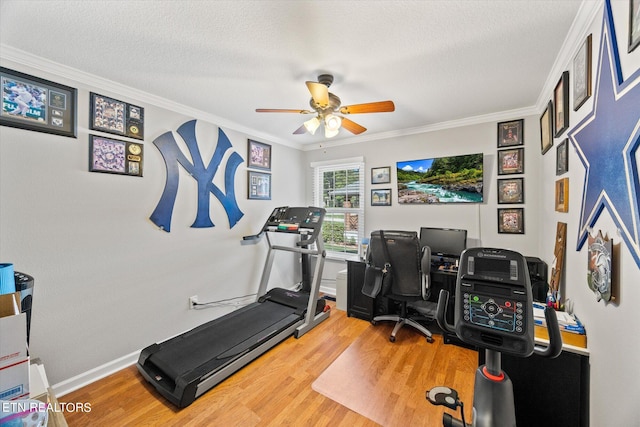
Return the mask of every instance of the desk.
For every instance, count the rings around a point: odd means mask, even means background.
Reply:
[[[364,282],[366,263],[358,261],[347,261],[347,317],[354,317],[370,321],[376,316],[390,313],[393,309],[391,301],[386,298],[380,296],[374,299],[367,296],[362,293],[362,289]]]
[[[362,289],[364,282],[364,278],[366,263],[358,261],[348,261],[347,266],[347,316],[371,321],[375,316],[379,315],[388,314],[395,309],[392,302],[385,298],[380,296],[374,299],[362,294]],[[453,324],[454,318],[455,287],[456,285],[457,273],[453,270],[439,270],[431,272],[431,293],[428,301],[437,302],[440,290],[443,289],[449,291],[449,302],[445,318],[451,324]]]

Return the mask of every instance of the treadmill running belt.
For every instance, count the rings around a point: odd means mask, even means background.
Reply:
[[[162,349],[149,357],[150,361],[171,378],[177,378],[187,372],[196,370],[203,365],[212,362],[217,366],[225,364],[223,357],[231,356],[252,347],[269,334],[273,330],[275,325],[285,321],[290,324],[300,319],[301,315],[295,315],[295,309],[266,301],[262,303],[254,303],[220,318],[214,320],[161,344]]]

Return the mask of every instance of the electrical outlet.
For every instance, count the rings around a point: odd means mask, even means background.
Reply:
[[[189,309],[195,309],[196,306],[198,302],[198,296],[196,295],[189,297]]]

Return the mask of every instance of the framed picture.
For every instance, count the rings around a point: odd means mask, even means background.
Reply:
[[[498,129],[497,136],[498,134],[497,146],[498,148],[505,147],[523,145],[524,143],[524,135],[523,131],[524,127],[524,122],[523,118],[518,120],[498,123]]]
[[[267,200],[271,200],[271,174],[267,173],[258,172],[252,171],[248,171],[248,199]]]
[[[498,204],[519,204],[524,203],[524,178],[511,178],[509,179],[498,179]]]
[[[589,289],[595,293],[597,301],[617,301],[619,287],[612,281],[612,272],[615,272],[614,265],[614,245],[612,240],[607,235],[603,236],[600,229],[594,237],[591,233],[588,235],[587,268],[587,282]]]
[[[391,206],[391,189],[371,189],[371,206]]]
[[[556,175],[562,175],[568,171],[568,139],[566,139],[560,143],[556,149],[557,153],[556,160]]]
[[[589,34],[579,50],[573,60],[573,99],[574,111],[577,111],[587,99],[591,96],[592,76],[591,72],[592,64],[592,34]]]
[[[144,108],[91,92],[90,94],[91,110],[90,129],[119,135],[142,140],[144,139]]]
[[[498,208],[498,233],[505,234],[524,234],[524,208]]]
[[[630,9],[629,32],[629,46],[628,53],[632,52],[640,43],[640,0],[630,0]]]
[[[89,171],[142,177],[143,171],[143,144],[135,142],[124,141],[93,135],[89,135],[90,139],[89,160]]]
[[[552,127],[553,119],[553,104],[550,100],[540,118],[541,149],[541,153],[544,155],[553,145]]]
[[[563,178],[556,181],[555,190],[555,210],[559,212],[568,212],[569,208],[569,178]]]
[[[390,167],[380,167],[376,168],[371,168],[371,184],[377,184],[390,183]]]
[[[248,167],[253,168],[267,170],[271,170],[271,145],[248,139]]]
[[[77,98],[77,89],[5,68],[0,66],[0,82],[2,89],[2,109],[0,113],[0,125],[75,138],[77,137],[77,116],[76,112]]]
[[[569,71],[564,71],[554,90],[554,110],[555,114],[554,119],[554,136],[558,137],[568,128],[569,122]]]
[[[498,175],[520,174],[524,172],[524,148],[515,148],[517,149],[498,150]]]

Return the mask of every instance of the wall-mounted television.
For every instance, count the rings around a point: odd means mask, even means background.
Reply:
[[[432,260],[439,260],[440,258],[455,259],[459,259],[461,254],[466,248],[467,230],[461,229],[454,229],[427,227],[421,227],[419,236],[421,248],[428,245],[431,251]]]
[[[398,204],[472,203],[483,203],[483,153],[397,162]]]

